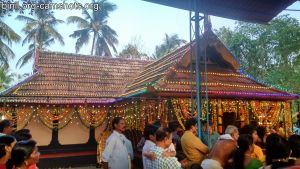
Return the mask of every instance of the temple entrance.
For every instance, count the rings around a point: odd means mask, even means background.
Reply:
[[[223,114],[222,125],[223,123],[222,129],[223,127],[223,133],[224,133],[227,126],[230,125],[236,125],[235,120],[236,122],[236,116],[234,112],[224,112]]]

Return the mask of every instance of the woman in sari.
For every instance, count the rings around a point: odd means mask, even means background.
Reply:
[[[262,162],[257,159],[254,158],[250,155],[252,154],[254,149],[253,146],[253,139],[251,135],[245,134],[243,134],[239,136],[237,143],[238,143],[238,147],[235,153],[234,158],[234,168],[237,169],[258,169],[262,166],[263,166]]]

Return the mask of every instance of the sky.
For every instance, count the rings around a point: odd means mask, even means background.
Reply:
[[[171,34],[175,33],[179,35],[179,38],[189,41],[189,12],[187,11],[155,4],[139,0],[108,0],[108,1],[117,5],[117,9],[111,13],[108,21],[108,25],[117,32],[119,43],[116,47],[119,53],[127,43],[135,41],[139,42],[142,50],[145,54],[152,55],[154,52],[155,46],[162,43],[165,33]],[[70,38],[69,35],[73,33],[73,31],[77,29],[75,24],[71,24],[67,25],[66,23],[57,26],[57,31],[63,35],[65,45],[63,46],[57,42],[50,47],[49,50],[53,51],[69,53],[75,53],[75,47],[76,39]],[[28,51],[28,44],[22,46],[22,43],[13,43],[11,47],[16,56],[15,59],[10,62],[11,72],[15,72],[19,74],[28,73],[32,73],[32,66],[33,62],[30,62],[21,69],[16,68],[15,65],[18,59]],[[24,22],[15,20],[16,14],[4,18],[4,22],[12,28],[24,39],[25,34],[21,31],[25,24]],[[211,20],[213,29],[218,29],[223,26],[227,27],[234,28],[235,22],[234,20],[211,16]],[[67,16],[81,16],[81,10],[54,10],[54,14],[56,18],[66,21]],[[289,14],[293,17],[297,18],[300,22],[300,12],[283,11],[281,14]],[[89,55],[91,48],[91,44],[82,47],[79,53]],[[300,9],[300,0],[287,8],[289,9]],[[73,0],[68,0],[65,2],[69,3],[74,2]],[[91,2],[90,1],[79,1],[85,3]]]

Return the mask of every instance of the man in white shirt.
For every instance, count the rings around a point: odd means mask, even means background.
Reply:
[[[155,147],[155,132],[156,132],[158,128],[156,126],[152,125],[147,125],[144,130],[144,137],[146,140],[142,150],[143,168],[146,169],[151,169],[147,167],[151,161],[151,160],[155,160],[156,157],[154,153],[149,151],[154,147]]]
[[[122,134],[125,130],[125,121],[120,117],[115,117],[112,121],[113,132],[106,141],[106,145],[102,156],[103,164],[104,169],[129,169],[133,155],[132,146],[130,141]]]

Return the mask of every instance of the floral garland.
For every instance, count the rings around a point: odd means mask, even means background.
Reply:
[[[102,161],[102,156],[105,146],[106,141],[109,136],[111,133],[112,132],[107,130],[100,134],[98,141],[97,152],[97,162],[99,165]]]

